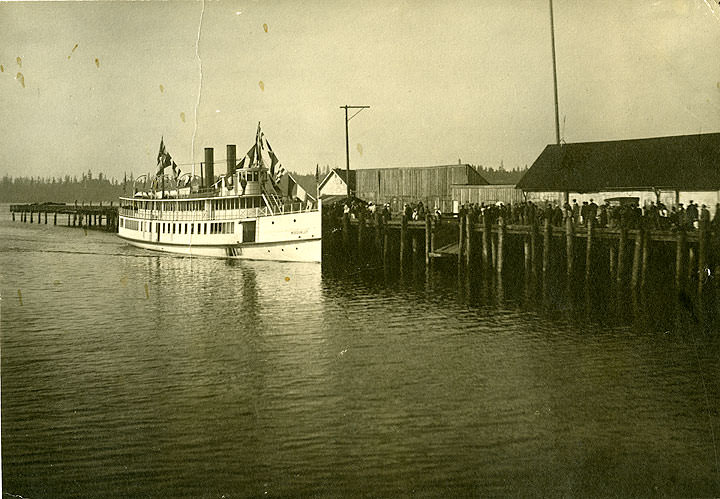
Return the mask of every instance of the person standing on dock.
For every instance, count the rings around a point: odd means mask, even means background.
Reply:
[[[696,223],[699,217],[698,208],[694,201],[690,200],[688,207],[687,206],[686,211],[687,225],[696,228]]]
[[[598,206],[591,197],[588,207],[588,217],[592,219],[594,222],[597,217],[598,210]]]
[[[576,199],[573,199],[572,210],[573,223],[577,225],[579,221],[580,217],[580,207],[578,204]]]
[[[710,213],[706,205],[702,203],[700,214],[700,221],[703,223],[709,223],[710,221]]]

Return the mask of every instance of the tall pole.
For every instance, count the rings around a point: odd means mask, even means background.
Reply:
[[[556,142],[559,146],[560,142],[559,120],[558,99],[558,90],[556,68],[556,60],[555,43],[554,28],[553,5],[552,0],[549,0],[550,11],[551,31],[552,54],[553,70],[554,93],[555,115],[555,120]]]
[[[551,29],[552,58],[553,66],[554,99],[556,141],[557,145],[561,144],[560,136],[559,117],[558,92],[556,64],[555,42],[554,29],[554,24],[553,5],[552,0],[549,0],[550,13]],[[563,193],[564,203],[569,203],[569,191],[565,190]]]
[[[344,106],[340,106],[341,109],[345,109],[345,121],[346,143],[346,175],[347,193],[347,197],[350,198],[351,194],[350,180],[349,147],[349,137],[348,124],[350,119],[351,119],[364,109],[371,107],[369,106],[352,106],[346,105]],[[348,118],[348,109],[358,109],[358,112]]]
[[[349,124],[348,115],[348,107],[347,105],[344,107],[345,111],[345,115],[346,149],[346,180],[347,194],[348,200],[351,196],[350,177],[349,154],[349,135],[348,122]]]

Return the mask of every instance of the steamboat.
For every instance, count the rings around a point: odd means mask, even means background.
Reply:
[[[236,145],[227,145],[226,174],[217,176],[214,172],[214,153],[212,148],[205,148],[205,161],[200,166],[200,175],[183,174],[167,152],[162,140],[158,157],[158,168],[155,174],[142,175],[133,184],[133,196],[120,198],[118,235],[130,244],[144,249],[198,256],[245,259],[308,262],[321,262],[321,204],[306,192],[284,168],[273,151],[258,124],[258,128],[254,144],[240,162],[236,161]]]

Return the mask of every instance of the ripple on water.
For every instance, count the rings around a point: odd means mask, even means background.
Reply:
[[[720,373],[717,367],[718,339],[698,333],[636,333],[631,329],[547,317],[516,307],[471,306],[457,300],[452,283],[387,283],[360,276],[323,276],[318,265],[230,261],[157,255],[126,246],[110,234],[0,222],[0,268],[2,272],[2,453],[4,490],[28,497],[103,496],[218,497],[276,495],[282,496],[531,495],[651,495],[717,495],[720,485],[714,438],[719,434]]]

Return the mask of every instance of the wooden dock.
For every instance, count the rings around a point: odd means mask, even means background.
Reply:
[[[648,269],[660,264],[654,260],[661,251],[667,263],[669,254],[673,254],[674,267],[667,268],[678,290],[701,296],[716,266],[720,269],[720,231],[712,232],[709,222],[701,221],[698,229],[676,230],[663,230],[639,228],[596,228],[591,220],[586,225],[574,224],[572,218],[565,219],[564,226],[552,226],[547,220],[526,225],[505,224],[501,217],[492,224],[490,218],[468,214],[457,217],[437,219],[429,214],[423,221],[410,221],[403,217],[385,221],[379,214],[352,219],[347,213],[339,219],[327,216],[323,223],[329,227],[324,234],[325,253],[332,259],[334,255],[343,255],[345,261],[368,261],[374,259],[387,271],[397,269],[402,273],[419,264],[428,268],[437,260],[457,262],[458,275],[491,277],[502,280],[509,258],[536,282],[545,284],[551,279],[550,274],[562,277],[567,283],[585,280],[586,284],[598,285],[598,273],[610,279],[608,284],[635,292],[647,285]]]
[[[111,204],[71,204],[52,203],[32,204],[13,204],[9,206],[13,221],[18,220],[25,223],[41,223],[48,224],[48,218],[51,217],[53,225],[58,225],[58,214],[62,225],[64,216],[68,216],[66,226],[117,232],[118,221],[118,207]]]

